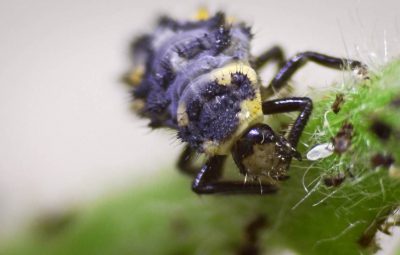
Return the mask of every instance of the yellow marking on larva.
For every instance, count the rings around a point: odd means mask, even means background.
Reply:
[[[131,73],[129,73],[127,78],[131,85],[136,86],[140,84],[143,78],[143,77],[145,70],[144,66],[138,66],[138,67],[134,69]]]
[[[238,114],[239,122],[238,127],[234,133],[228,139],[223,142],[219,143],[215,141],[207,141],[203,143],[203,148],[206,154],[211,155],[225,155],[229,154],[230,150],[237,139],[239,139],[245,130],[255,123],[260,123],[263,119],[263,115],[261,103],[261,96],[259,90],[257,90],[255,98],[251,100],[244,100],[241,104],[241,110]]]
[[[238,21],[237,17],[233,16],[228,16],[226,17],[226,21],[228,24],[232,24],[237,22]]]
[[[178,106],[177,113],[177,120],[178,124],[180,127],[187,126],[189,123],[189,118],[186,109],[186,105],[184,103],[180,103]]]
[[[221,154],[220,150],[221,147],[219,143],[215,141],[209,140],[210,141],[205,141],[203,144],[203,149],[205,153],[205,154],[210,155],[217,155]]]
[[[231,74],[236,73],[241,73],[246,75],[251,82],[253,86],[258,86],[258,79],[257,74],[254,69],[249,66],[248,64],[241,62],[233,62],[221,68],[215,69],[215,70],[211,72],[211,77],[213,80],[217,80],[218,84],[225,85],[230,85],[231,83]]]
[[[132,102],[131,107],[131,109],[136,112],[140,112],[145,106],[145,101],[141,99],[136,99]]]
[[[208,9],[204,7],[200,7],[197,12],[195,16],[195,19],[199,21],[203,21],[209,19],[209,13]]]
[[[241,104],[241,111],[237,114],[239,114],[239,120],[242,121],[246,121],[249,119],[254,119],[252,118],[257,117],[261,114],[262,116],[261,97],[261,96],[259,92],[258,93],[257,91],[256,96],[253,100],[244,100]]]

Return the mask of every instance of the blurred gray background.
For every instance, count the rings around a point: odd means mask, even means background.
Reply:
[[[41,210],[54,211],[84,203],[109,191],[137,185],[151,179],[158,171],[172,169],[181,146],[172,131],[150,131],[146,126],[147,121],[138,119],[129,110],[130,95],[120,81],[121,75],[129,69],[128,46],[134,36],[149,31],[159,15],[164,13],[180,19],[192,18],[199,6],[206,6],[211,12],[222,10],[252,25],[255,34],[253,53],[257,54],[275,44],[282,44],[289,56],[301,51],[312,50],[335,55],[362,59],[374,69],[399,54],[400,23],[400,2],[396,0],[390,1],[257,1],[253,0],[187,1],[168,1],[106,0],[64,1],[44,0],[40,1],[2,0],[0,4],[0,212],[0,236],[5,236]],[[297,91],[297,95],[307,95],[307,87],[322,87],[341,80],[341,73],[326,70],[311,64],[294,79],[303,86]],[[270,76],[267,72],[263,77],[267,83]]]

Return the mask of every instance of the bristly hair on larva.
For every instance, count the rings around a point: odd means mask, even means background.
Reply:
[[[149,126],[153,128],[168,127],[178,130],[178,138],[187,143],[193,148],[201,152],[230,139],[245,128],[244,121],[248,125],[261,116],[261,108],[256,113],[253,106],[243,113],[244,105],[257,104],[261,105],[258,77],[252,67],[252,57],[250,53],[250,42],[252,38],[250,28],[243,23],[229,23],[221,11],[211,17],[199,20],[182,22],[166,17],[160,18],[153,33],[144,35],[135,40],[131,47],[134,61],[133,71],[127,79],[133,88],[133,95],[134,107],[138,114],[150,120]]]

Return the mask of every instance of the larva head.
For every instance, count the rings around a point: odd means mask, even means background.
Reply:
[[[177,112],[177,120],[179,128],[179,137],[193,148],[200,152],[203,152],[209,155],[225,155],[229,153],[231,148],[234,143],[249,126],[261,121],[263,117],[261,103],[260,91],[257,76],[255,72],[250,66],[236,63],[234,63],[215,70],[209,74],[206,82],[202,81],[200,85],[192,87],[190,92],[185,95],[180,101]]]

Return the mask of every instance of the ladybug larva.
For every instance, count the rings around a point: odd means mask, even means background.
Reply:
[[[271,100],[267,100],[284,86],[293,74],[309,61],[338,70],[349,69],[365,75],[366,66],[359,61],[329,56],[309,51],[300,53],[286,60],[282,49],[276,45],[259,56],[253,56],[249,48],[253,36],[250,27],[240,22],[230,22],[221,11],[210,18],[202,11],[200,18],[193,21],[180,21],[166,17],[160,18],[153,32],[137,38],[132,45],[133,67],[125,79],[132,87],[134,108],[139,115],[150,120],[149,127],[154,128],[169,128],[177,131],[177,138],[187,144],[178,162],[178,169],[195,177],[192,187],[193,191],[200,194],[223,193],[239,194],[243,193],[258,194],[274,193],[277,189],[276,181],[288,178],[287,171],[293,157],[301,161],[301,155],[296,149],[299,139],[312,111],[312,100],[307,97],[291,97]],[[285,113],[295,111],[300,112],[286,136],[276,133],[264,120],[264,115]],[[221,179],[224,162],[231,153],[240,172],[253,181],[240,182]],[[258,74],[259,70],[268,62],[275,62],[280,69],[269,84],[263,85]],[[198,170],[193,163],[196,153],[204,153],[207,157],[206,163]]]

